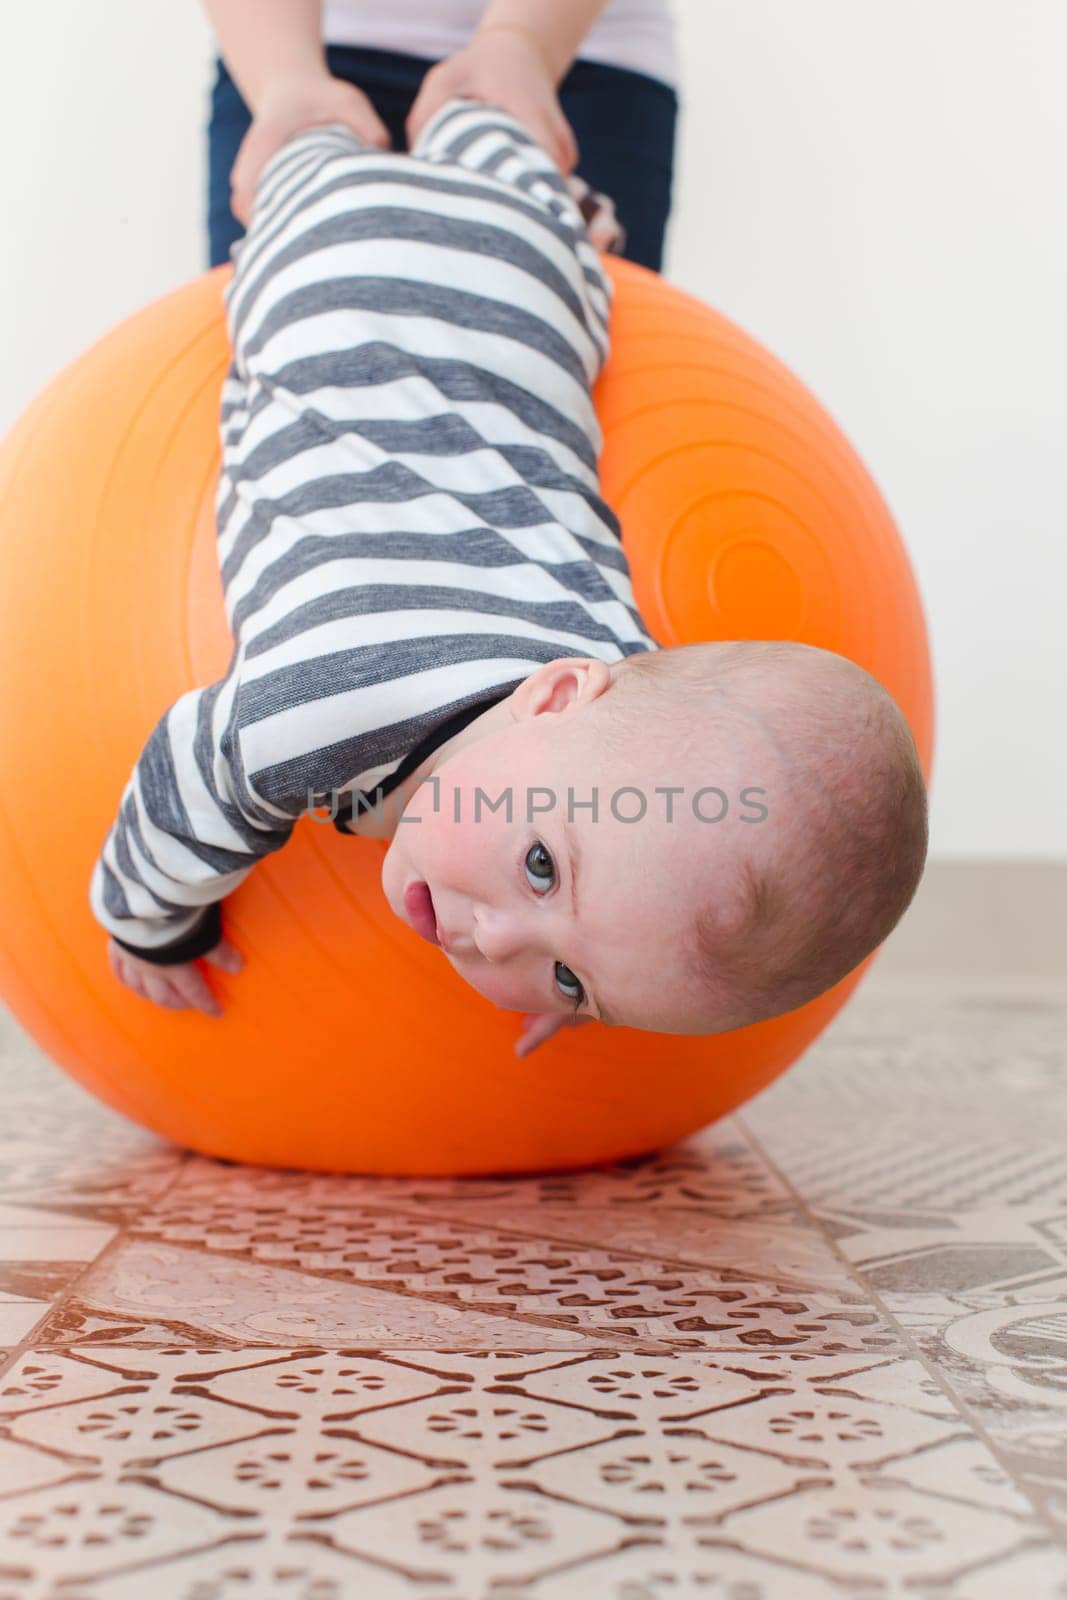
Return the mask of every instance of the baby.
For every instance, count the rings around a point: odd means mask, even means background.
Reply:
[[[787,641],[721,641],[660,650],[638,615],[616,519],[598,491],[600,437],[590,391],[607,353],[610,288],[594,243],[604,215],[504,111],[454,100],[426,125],[410,156],[379,151],[339,124],[305,129],[267,163],[224,296],[233,354],[222,395],[217,547],[235,650],[224,679],[181,696],[149,735],[95,866],[89,893],[118,978],[157,1003],[219,1011],[196,959],[235,969],[240,959],[221,936],[220,901],[310,813],[345,833],[390,839],[381,878],[388,905],[494,1005],[527,1013],[520,1055],[571,1020],[673,1033],[716,1033],[789,1011],[833,985],[888,936],[920,881],[927,844],[926,785],[902,713],[876,680],[840,655]]]

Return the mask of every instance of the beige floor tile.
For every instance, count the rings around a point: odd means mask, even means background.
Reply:
[[[13,1348],[22,1342],[49,1311],[51,1302],[20,1298],[6,1294],[0,1294],[0,1350]]]
[[[71,1224],[50,1215],[47,1224],[21,1220],[18,1226],[0,1226],[0,1261],[8,1263],[40,1260],[83,1264],[94,1260],[115,1236],[115,1230],[105,1225],[89,1224],[75,1220]]]
[[[56,1456],[28,1448],[16,1440],[0,1437],[0,1503],[8,1496],[19,1495],[53,1487],[83,1477],[76,1465],[62,1455]]]
[[[42,1593],[47,1582],[62,1579],[68,1588],[90,1577],[109,1574],[135,1563],[158,1562],[180,1557],[184,1551],[218,1541],[231,1531],[217,1512],[172,1497],[164,1502],[158,1494],[137,1484],[84,1480],[22,1493],[0,1501],[0,1546],[13,1576],[5,1579],[11,1594]]]
[[[177,1561],[115,1569],[101,1581],[71,1587],[65,1583],[59,1593],[44,1591],[43,1600],[409,1600],[417,1592],[406,1578],[386,1567],[335,1552],[318,1534],[307,1533],[289,1537],[268,1527],[255,1532],[233,1532],[204,1548],[193,1548]],[[438,1584],[421,1591],[435,1600],[465,1600],[455,1588]]]
[[[377,1507],[347,1512],[330,1525],[331,1546],[400,1570],[422,1585],[450,1581],[460,1593],[497,1593],[502,1587],[534,1587],[541,1576],[578,1562],[585,1563],[591,1581],[596,1561],[622,1547],[629,1532],[614,1515],[548,1499],[542,1494],[469,1482]]]
[[[839,1478],[831,1485],[814,1487],[785,1499],[753,1507],[738,1514],[725,1537],[742,1543],[747,1552],[779,1560],[800,1558],[813,1569],[841,1584],[862,1584],[873,1572],[892,1590],[938,1584],[947,1587],[973,1567],[1007,1558],[1024,1550],[1037,1532],[1032,1519],[906,1488],[887,1480]]]

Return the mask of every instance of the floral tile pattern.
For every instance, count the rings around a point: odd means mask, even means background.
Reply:
[[[94,1104],[46,1064],[8,1023],[0,1036],[0,1600],[412,1600],[819,1600],[860,1595],[946,1600],[1067,1600],[1067,1015],[1063,1000],[880,991],[867,986],[794,1070],[737,1115],[659,1157],[589,1174],[464,1182],[338,1178],[231,1167],[168,1148]]]
[[[864,1019],[830,1032],[803,1074],[791,1074],[749,1109],[749,1131],[802,1192],[810,1211],[881,1307],[944,1383],[1049,1524],[1063,1534],[1067,1518],[1067,1075],[1067,1003],[1050,995],[1046,999],[998,997],[914,1001],[902,1018],[889,998],[869,998]],[[857,1141],[855,1129],[862,1103],[866,1135]]]
[[[84,1092],[45,1062],[6,1015],[0,1010],[0,1361],[30,1336],[127,1221],[131,1220],[182,1170],[184,1155],[94,1103]]]

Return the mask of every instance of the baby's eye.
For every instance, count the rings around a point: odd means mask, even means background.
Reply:
[[[535,888],[550,886],[555,874],[552,858],[546,848],[540,841],[536,841],[527,852],[524,863],[528,878]]]
[[[566,965],[558,961],[554,965],[556,980],[562,994],[567,998],[574,1001],[579,1005],[584,998],[584,990],[580,981]]]
[[[524,865],[528,879],[536,887],[550,887],[555,875],[554,866],[551,855],[540,841],[535,841],[526,854]],[[576,975],[563,962],[555,961],[554,974],[561,993],[568,999],[574,1001],[576,1010],[585,998],[584,989]]]

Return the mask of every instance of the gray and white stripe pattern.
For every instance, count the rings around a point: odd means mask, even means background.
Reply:
[[[464,708],[492,703],[545,662],[574,654],[611,660],[656,647],[637,610],[616,519],[598,492],[597,461],[601,439],[590,390],[606,355],[610,287],[567,182],[516,121],[497,109],[455,100],[429,122],[412,156],[372,150],[341,124],[306,129],[275,154],[259,179],[250,231],[233,249],[234,272],[224,294],[233,355],[220,401],[223,458],[217,497],[218,553],[235,649],[225,679],[183,695],[163,716],[144,746],[94,870],[89,898],[98,921],[122,944],[162,964],[202,954],[218,937],[217,905],[262,857],[281,847],[315,796],[385,787],[407,753]]]

